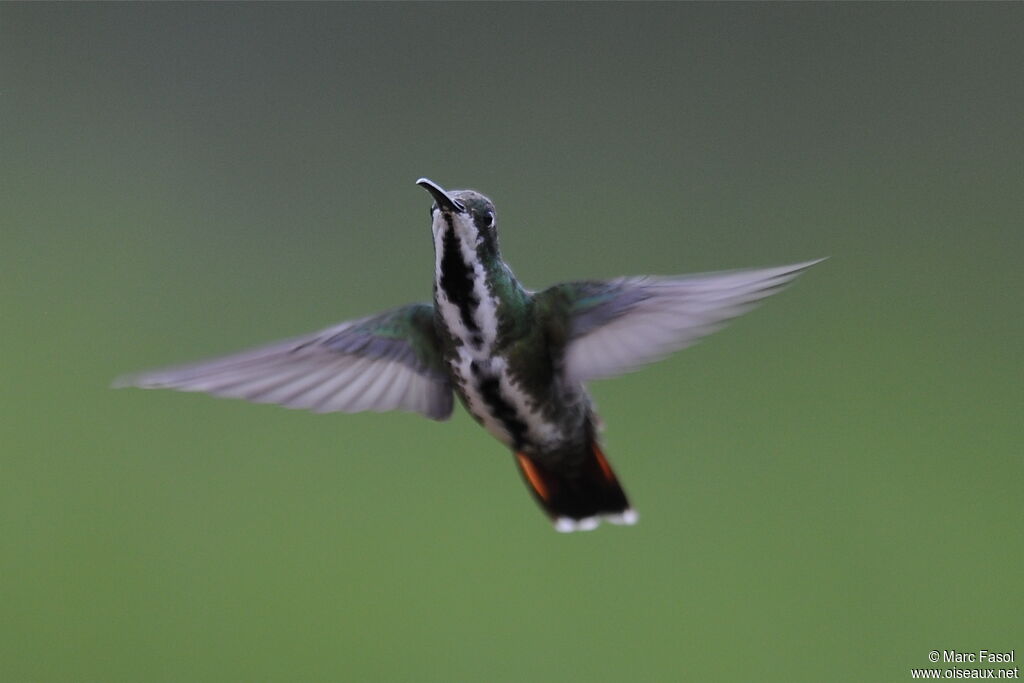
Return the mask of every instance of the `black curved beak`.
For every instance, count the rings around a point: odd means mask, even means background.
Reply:
[[[441,186],[426,178],[421,178],[416,181],[416,184],[422,187],[431,194],[440,209],[446,212],[452,212],[461,213],[466,210],[464,205],[459,200],[452,198]]]

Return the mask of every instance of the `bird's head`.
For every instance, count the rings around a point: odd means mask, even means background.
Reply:
[[[473,190],[459,190],[447,191],[429,179],[421,178],[416,183],[425,189],[435,200],[431,208],[432,229],[435,245],[440,246],[446,234],[450,231],[462,243],[474,249],[483,255],[496,256],[498,252],[497,221],[495,207],[489,198]]]

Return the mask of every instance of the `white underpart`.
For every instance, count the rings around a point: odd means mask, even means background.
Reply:
[[[615,525],[635,525],[638,520],[638,513],[631,508],[627,509],[619,513],[593,516],[580,519],[574,519],[566,517],[559,517],[555,519],[554,526],[556,531],[563,533],[582,531],[589,531],[597,528],[602,521],[608,522]]]
[[[493,415],[491,407],[476,388],[480,378],[498,378],[500,394],[514,409],[527,428],[526,437],[531,443],[539,445],[553,443],[562,437],[561,430],[532,407],[532,400],[511,377],[507,369],[507,358],[494,353],[498,326],[498,301],[488,290],[485,271],[477,256],[476,246],[481,237],[476,226],[470,217],[457,214],[452,216],[453,227],[458,237],[463,261],[473,267],[473,291],[479,303],[474,312],[473,319],[479,331],[475,333],[466,327],[458,305],[450,301],[440,282],[441,268],[444,251],[443,238],[448,225],[441,211],[435,211],[432,227],[435,245],[435,263],[437,304],[443,320],[451,333],[463,341],[452,364],[452,370],[461,380],[470,410],[481,419],[484,427],[490,434],[510,448],[514,446],[513,438],[502,422]],[[479,373],[474,376],[471,366],[475,361]],[[475,334],[483,341],[478,345],[472,341]]]
[[[544,416],[533,408],[530,396],[525,392],[521,388],[507,372],[507,362],[504,356],[495,356],[492,360],[491,365],[495,372],[500,373],[500,382],[501,394],[514,408],[517,415],[527,424],[527,437],[531,443],[541,445],[555,443],[563,437],[562,430],[544,418]]]

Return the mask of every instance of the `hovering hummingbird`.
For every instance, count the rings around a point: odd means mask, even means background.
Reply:
[[[473,190],[448,191],[424,177],[416,182],[432,196],[431,216],[435,258],[433,302],[412,304],[260,348],[198,363],[123,377],[114,386],[178,389],[320,412],[411,411],[436,420],[448,420],[453,410],[453,393],[481,426],[511,450],[527,487],[559,532],[594,529],[602,520],[617,524],[634,524],[638,518],[598,442],[599,420],[586,387],[589,381],[625,373],[688,346],[777,291],[819,260],[778,267],[663,278],[641,277],[561,283],[537,293],[523,287],[500,256],[495,208],[490,199]]]

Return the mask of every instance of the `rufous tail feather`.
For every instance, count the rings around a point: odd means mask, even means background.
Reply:
[[[518,451],[515,456],[524,480],[539,505],[551,519],[557,531],[593,530],[602,520],[617,524],[635,524],[638,514],[631,508],[626,495],[606,457],[595,440],[591,440],[580,458],[554,466],[545,464],[538,458]]]

